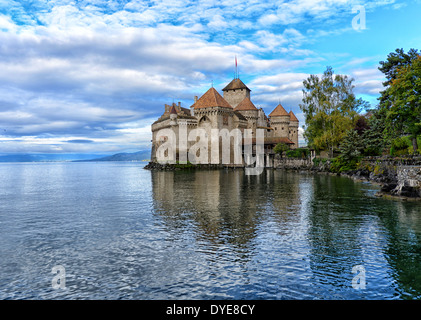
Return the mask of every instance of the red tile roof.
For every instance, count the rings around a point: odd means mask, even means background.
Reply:
[[[216,90],[212,87],[204,94],[197,100],[198,101],[191,106],[195,109],[203,108],[216,107],[221,107],[232,108],[232,107]]]
[[[279,104],[269,115],[270,117],[283,116],[290,116],[285,110],[281,104]]]
[[[170,114],[177,114],[177,113],[176,109],[174,105],[173,104],[170,110]]]
[[[290,121],[299,122],[299,121],[296,117],[292,111],[291,110],[289,114],[290,116]]]
[[[234,110],[239,111],[258,110],[248,97],[246,97],[240,102]]]
[[[290,145],[295,144],[289,138],[283,137],[275,137],[271,138],[268,137],[264,138],[264,144],[267,145],[275,145],[279,143],[284,143],[288,145]],[[256,138],[252,138],[252,143],[255,144],[256,142]],[[244,143],[248,142],[247,139],[243,139]]]
[[[236,78],[237,79],[233,79],[222,91],[234,90],[239,89],[246,89],[250,91],[251,91],[240,79]]]

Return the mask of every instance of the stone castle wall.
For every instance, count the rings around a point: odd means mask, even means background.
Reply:
[[[299,124],[296,122],[290,122],[289,127],[289,138],[294,144],[293,148],[298,148],[299,144],[298,140],[298,134]]]
[[[288,116],[280,116],[276,117],[272,117],[271,120],[271,126],[274,130],[273,136],[276,137],[283,137],[288,138],[289,136],[290,117]]]
[[[250,91],[249,91],[246,89],[237,89],[233,90],[225,91],[223,95],[224,99],[234,108],[238,106],[239,103],[243,101],[246,97],[250,98]]]

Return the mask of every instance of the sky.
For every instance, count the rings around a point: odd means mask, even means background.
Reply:
[[[239,76],[252,91],[251,96],[253,103],[269,114],[280,102],[287,111],[293,110],[303,126],[304,119],[299,107],[302,99],[302,82],[311,74],[322,74],[330,65],[336,74],[348,75],[354,79],[354,93],[375,106],[385,77],[378,69],[379,62],[386,60],[388,54],[401,47],[406,51],[412,48],[421,49],[421,0],[338,1],[328,0],[281,0],[277,1],[231,0],[214,1],[164,0],[150,1],[108,0],[76,1],[56,0],[46,1],[28,0],[16,1],[0,0],[0,154],[15,153],[88,153],[109,154],[149,149],[151,141],[151,124],[163,113],[165,104],[178,103],[187,108],[213,85],[220,92],[234,77],[236,55],[238,62]]]

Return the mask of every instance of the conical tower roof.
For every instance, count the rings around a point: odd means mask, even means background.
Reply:
[[[299,121],[295,115],[291,110],[289,113],[290,117],[290,121],[299,122]]]
[[[281,104],[279,104],[269,115],[270,117],[285,116],[289,116],[291,115],[287,113]]]
[[[249,91],[251,91],[239,78],[235,78],[223,89],[222,90],[222,91],[226,91],[240,89],[245,89]]]
[[[255,106],[251,101],[250,98],[247,97],[243,99],[234,109],[236,111],[241,111],[258,110]]]
[[[232,108],[232,107],[216,90],[212,87],[204,94],[198,99],[196,103],[194,103],[192,107],[195,109],[203,108],[216,107],[221,107]]]
[[[170,114],[177,114],[177,111],[174,105],[173,104],[170,110]]]

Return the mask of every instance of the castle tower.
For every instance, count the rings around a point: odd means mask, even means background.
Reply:
[[[252,129],[253,133],[253,137],[255,137],[258,119],[259,117],[259,111],[251,101],[249,97],[245,97],[234,109],[234,111],[236,111],[240,112],[243,117],[247,119],[248,124],[247,128]]]
[[[289,114],[290,116],[289,135],[289,139],[295,144],[291,147],[293,148],[297,148],[299,147],[298,140],[298,135],[299,121],[296,117],[292,111],[291,110]]]
[[[286,112],[282,105],[280,104],[269,114],[271,127],[275,130],[274,131],[273,136],[276,137],[284,138],[288,138],[289,136],[290,114]]]
[[[173,104],[170,110],[170,125],[173,126],[177,125],[177,113],[176,109],[174,105]]]
[[[195,102],[190,108],[194,110],[194,114],[198,121],[198,125],[202,127],[206,127],[218,129],[227,128],[233,128],[233,119],[234,111],[230,104],[212,87]]]
[[[224,99],[234,108],[236,108],[245,98],[249,98],[250,100],[250,94],[251,90],[238,78],[234,78],[224,89],[221,90],[224,92]]]
[[[209,137],[211,137],[211,129],[229,129],[234,127],[234,111],[230,104],[212,87],[195,102],[191,107],[194,111],[194,115],[198,122],[198,128],[204,129]],[[209,139],[208,150],[211,150],[211,139]],[[219,156],[222,157],[221,145],[220,144]],[[211,161],[209,153],[208,164]]]

